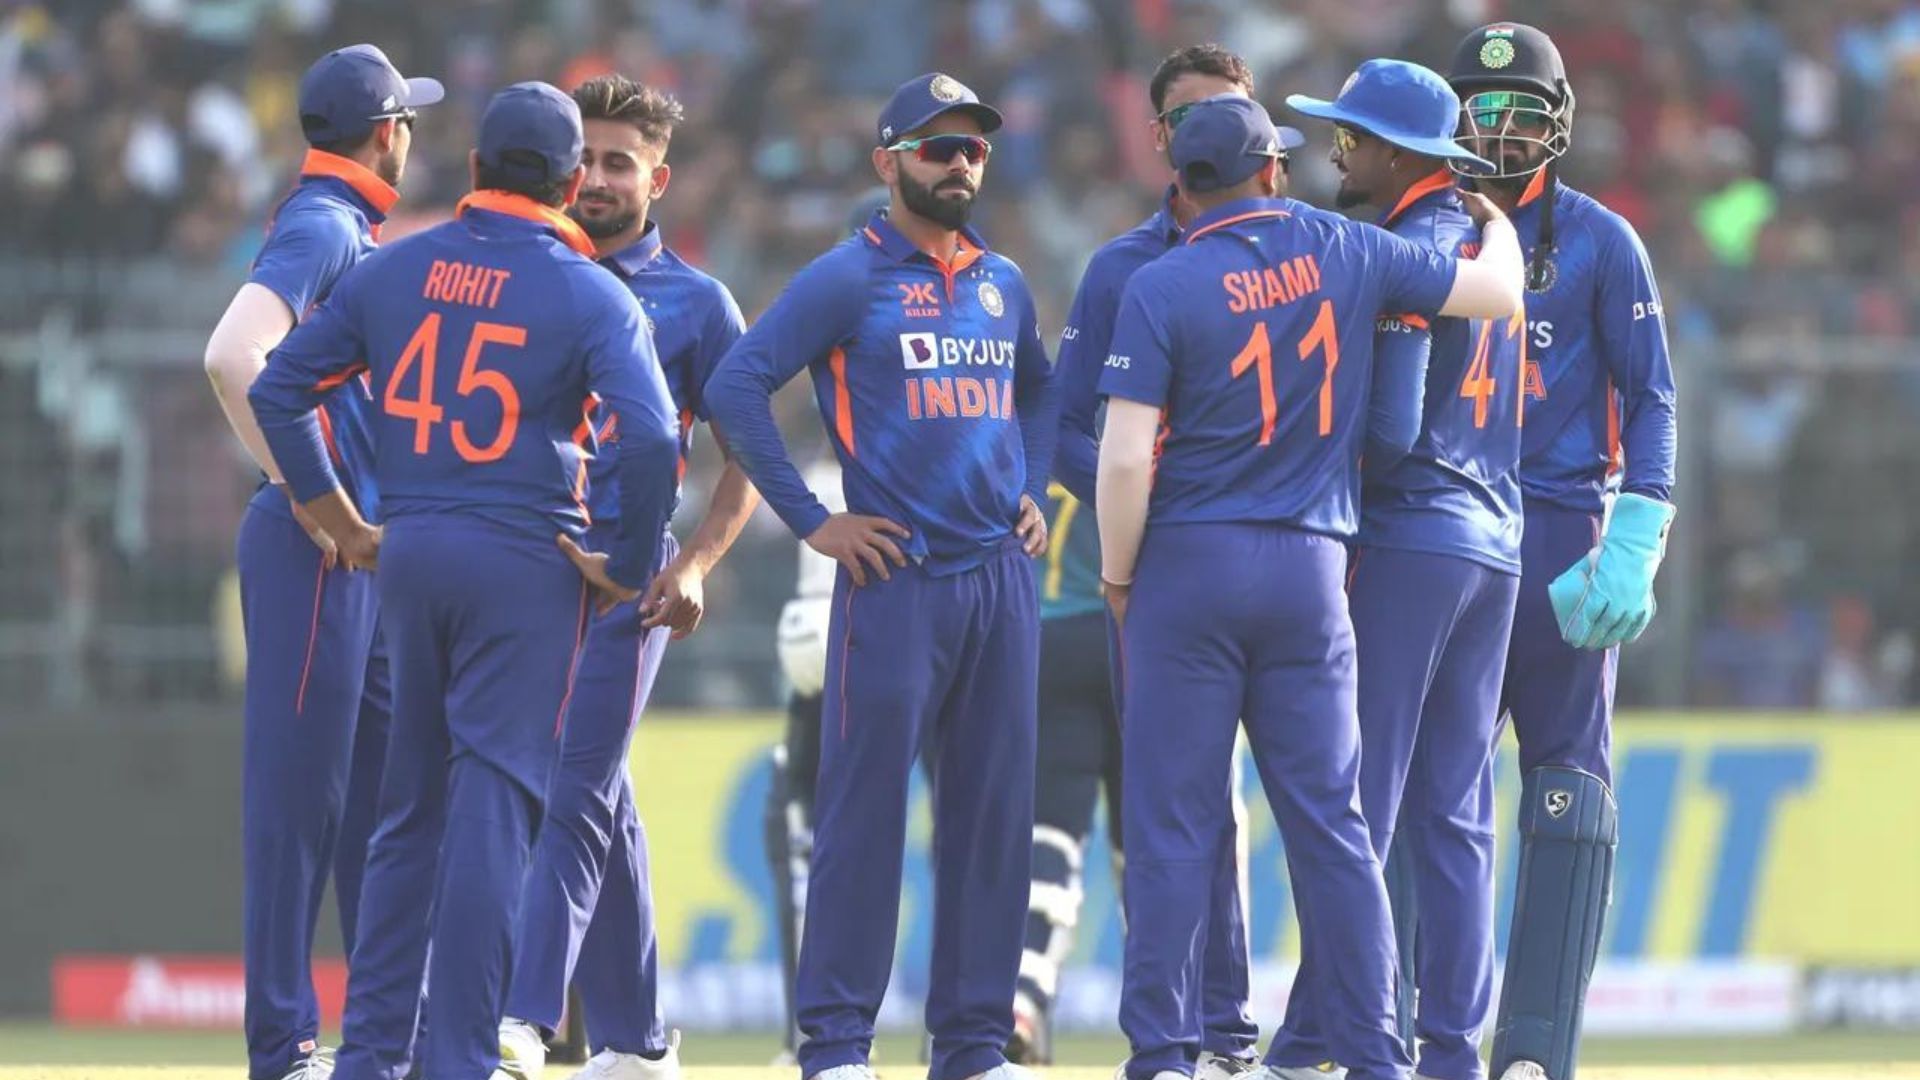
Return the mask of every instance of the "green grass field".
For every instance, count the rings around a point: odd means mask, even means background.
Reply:
[[[1784,1037],[1588,1040],[1582,1058],[1581,1080],[1720,1080],[1733,1077],[1791,1080],[1920,1080],[1920,1033],[1822,1033]],[[238,1035],[183,1032],[98,1032],[55,1028],[45,1024],[0,1024],[0,1080],[240,1080],[245,1071]],[[768,1067],[779,1046],[775,1033],[717,1034],[689,1034],[681,1052],[693,1080],[794,1080],[792,1069]],[[1074,1036],[1057,1047],[1061,1065],[1046,1072],[1047,1080],[1109,1080],[1125,1049],[1116,1036]],[[876,1067],[883,1080],[915,1080],[924,1075],[914,1039],[882,1037]],[[573,1067],[556,1066],[547,1073],[550,1080],[565,1080]]]

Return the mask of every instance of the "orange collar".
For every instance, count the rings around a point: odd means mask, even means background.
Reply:
[[[343,181],[372,208],[383,217],[390,212],[401,196],[399,192],[373,172],[352,159],[310,148],[302,163],[300,177],[327,177]]]
[[[1540,197],[1545,192],[1547,168],[1543,166],[1533,174],[1528,185],[1523,191],[1516,205],[1516,209],[1526,206]]]
[[[578,224],[561,212],[520,194],[497,190],[475,190],[461,200],[456,208],[456,216],[470,209],[483,210],[534,222],[552,228],[570,248],[590,259],[596,257],[593,242]]]
[[[1453,177],[1448,169],[1442,168],[1416,182],[1406,190],[1398,202],[1384,217],[1380,223],[1382,227],[1388,227],[1420,199],[1435,192],[1450,188],[1453,184]]]

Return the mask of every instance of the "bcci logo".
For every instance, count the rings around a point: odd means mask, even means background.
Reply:
[[[1551,790],[1546,793],[1544,805],[1549,816],[1555,820],[1565,815],[1571,804],[1571,793],[1566,790]]]
[[[1540,260],[1537,274],[1531,260],[1527,270],[1526,287],[1528,291],[1536,293],[1545,293],[1551,290],[1557,281],[1557,262],[1550,256]]]
[[[1479,52],[1479,60],[1483,67],[1492,70],[1503,69],[1512,64],[1516,57],[1516,50],[1512,40],[1514,32],[1511,27],[1496,27],[1488,30],[1487,37]]]
[[[907,370],[928,370],[939,367],[939,352],[935,334],[926,332],[901,334],[899,338],[904,367]]]
[[[982,306],[990,316],[997,318],[1004,314],[1004,301],[1002,295],[998,289],[991,281],[979,283],[978,292],[978,297]]]
[[[929,93],[937,100],[944,103],[958,102],[966,93],[966,88],[956,80],[944,74],[935,74],[929,85]]]

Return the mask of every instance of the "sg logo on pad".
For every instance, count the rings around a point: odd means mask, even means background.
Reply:
[[[900,334],[899,338],[905,370],[928,370],[939,367],[939,354],[936,335],[930,332]]]
[[[1569,808],[1571,803],[1571,794],[1568,790],[1549,790],[1545,796],[1545,808],[1551,818],[1557,819],[1563,816]]]

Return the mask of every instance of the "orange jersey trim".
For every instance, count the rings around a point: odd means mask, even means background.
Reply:
[[[846,355],[843,347],[835,347],[829,357],[829,366],[833,381],[836,433],[849,457],[856,456],[850,389],[846,374]]]
[[[1445,169],[1441,169],[1415,182],[1403,195],[1382,221],[1383,228],[1396,220],[1417,201],[1429,194],[1452,187],[1454,182],[1451,172]]]
[[[570,248],[590,259],[596,257],[592,241],[578,224],[559,211],[522,195],[496,190],[475,190],[462,199],[456,207],[456,216],[470,209],[484,210],[535,222],[552,228]]]
[[[383,216],[389,213],[400,199],[400,193],[376,174],[352,159],[310,148],[302,162],[300,173],[301,177],[330,177],[345,182]]]

